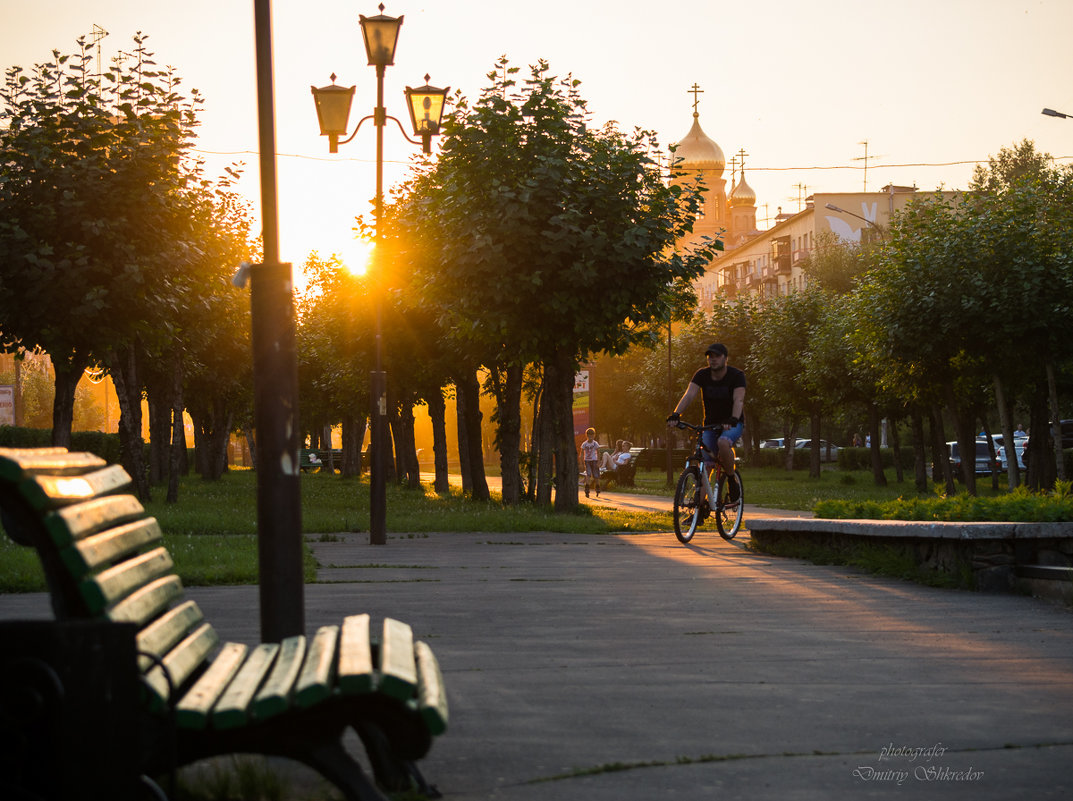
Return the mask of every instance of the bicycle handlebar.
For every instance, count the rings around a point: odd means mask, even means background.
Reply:
[[[724,424],[705,425],[697,426],[682,420],[679,420],[675,422],[678,429],[690,429],[698,433],[705,431],[716,430],[724,430]]]

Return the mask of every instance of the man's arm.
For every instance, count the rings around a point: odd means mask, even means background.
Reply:
[[[679,415],[686,410],[701,391],[699,386],[691,381],[682,397],[674,409],[673,414]],[[741,391],[744,392],[744,387]]]
[[[746,389],[745,387],[737,387],[733,390],[732,401],[732,416],[740,421],[743,413],[744,404],[744,400]]]

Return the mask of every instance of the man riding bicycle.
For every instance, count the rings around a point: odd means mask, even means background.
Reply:
[[[720,343],[713,343],[705,350],[708,366],[695,372],[684,394],[667,420],[668,427],[672,427],[679,421],[681,413],[689,407],[699,393],[703,398],[704,416],[703,425],[722,425],[722,430],[704,431],[704,446],[716,454],[719,462],[728,474],[734,473],[734,457],[732,446],[742,435],[744,427],[744,400],[746,389],[746,378],[744,372],[727,364],[728,352],[726,346]],[[737,485],[731,482],[731,501],[736,501]],[[709,470],[714,465],[707,463]]]

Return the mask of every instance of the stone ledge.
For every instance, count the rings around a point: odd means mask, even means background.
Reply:
[[[746,518],[746,526],[750,532],[768,532],[787,531],[807,533],[811,532],[881,538],[900,537],[967,540],[1049,539],[1073,537],[1073,522],[1049,523],[1005,522],[963,522],[806,518],[772,518]]]
[[[919,567],[957,577],[955,583],[984,591],[1028,591],[1035,595],[1046,595],[1042,585],[1069,584],[1049,578],[1020,578],[1016,568],[1032,565],[1073,568],[1073,523],[965,522],[868,520],[847,520],[816,518],[758,518],[745,521],[750,535],[761,549],[775,550],[779,547],[818,547],[851,554],[865,542],[906,554]]]

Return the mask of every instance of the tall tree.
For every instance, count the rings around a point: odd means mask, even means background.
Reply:
[[[549,417],[537,450],[544,477],[553,458],[558,488],[576,488],[577,467],[571,408],[573,380],[580,360],[595,352],[621,353],[630,343],[645,339],[666,315],[668,292],[688,292],[688,281],[701,273],[712,252],[705,246],[685,253],[673,247],[691,228],[699,208],[699,191],[666,186],[651,155],[659,150],[653,134],[639,130],[625,135],[612,125],[593,129],[576,80],[555,77],[544,61],[534,66],[521,88],[513,80],[517,71],[502,58],[489,76],[491,84],[472,106],[463,99],[446,127],[440,159],[415,180],[396,220],[399,249],[422,286],[418,298],[438,311],[443,329],[484,364],[503,371],[505,398],[518,398],[523,365],[534,362],[544,367],[541,414]],[[499,408],[503,476],[519,476],[518,408]],[[556,509],[567,510],[577,506],[576,491],[556,493]]]
[[[187,273],[219,250],[206,239],[205,213],[215,220],[224,203],[214,196],[215,188],[202,178],[202,165],[191,154],[201,97],[194,91],[185,97],[174,69],[158,69],[141,33],[134,37],[133,57],[107,71],[94,70],[89,48],[79,39],[80,53],[70,56],[54,52],[52,60],[27,74],[19,67],[10,68],[0,96],[5,127],[0,128],[0,316],[4,321],[4,345],[13,349],[39,347],[49,352],[57,371],[52,441],[69,445],[72,392],[87,363],[105,363],[113,374],[121,407],[120,431],[126,465],[143,495],[149,491],[142,462],[140,410],[143,387],[137,364],[158,356],[184,332],[175,312],[199,301],[203,295],[188,293]],[[225,227],[214,226],[212,232],[226,238]]]

